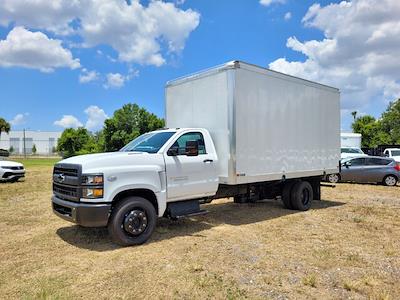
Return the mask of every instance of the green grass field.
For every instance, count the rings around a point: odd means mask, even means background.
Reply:
[[[35,166],[40,166],[45,167],[52,166],[57,162],[61,160],[63,158],[49,158],[37,157],[39,158],[31,157],[27,158],[15,157],[10,157],[10,160],[16,161],[21,163],[24,164],[25,168],[27,168]]]
[[[237,204],[228,199],[217,200],[204,206],[210,214],[176,221],[160,219],[154,234],[147,244],[135,247],[122,248],[112,243],[106,229],[83,228],[63,220],[54,215],[51,208],[52,182],[52,166],[58,159],[32,158],[20,161],[26,165],[26,178],[18,183],[0,183],[0,299],[260,299],[400,299],[400,187],[390,188],[380,185],[338,184],[336,188],[322,187],[322,201],[315,201],[308,212],[300,212],[284,209],[280,201],[270,200],[252,204]]]

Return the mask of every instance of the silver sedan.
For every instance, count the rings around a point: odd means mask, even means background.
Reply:
[[[400,164],[393,159],[385,157],[378,157],[369,156],[365,157],[360,157],[344,159],[341,162],[341,170],[340,174],[331,174],[326,176],[326,180],[332,183],[336,183],[340,181],[344,182],[347,181],[361,183],[382,183],[387,186],[396,186],[396,185],[400,178]]]

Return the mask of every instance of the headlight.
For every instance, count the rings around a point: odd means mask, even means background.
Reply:
[[[82,197],[85,198],[91,199],[98,198],[102,198],[103,196],[103,188],[83,188],[82,191]]]
[[[103,198],[104,194],[103,186],[104,182],[104,179],[103,174],[83,174],[82,177],[82,186],[83,184],[82,193],[82,197],[88,199]]]
[[[103,183],[103,174],[84,174],[82,177],[82,184],[85,185],[102,185]]]

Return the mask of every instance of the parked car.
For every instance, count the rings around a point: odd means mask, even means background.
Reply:
[[[362,157],[367,156],[360,148],[356,147],[342,147],[341,150],[341,159],[349,158],[354,157]]]
[[[8,157],[10,155],[9,151],[4,149],[0,149],[0,157]]]
[[[25,170],[23,164],[16,162],[3,159],[0,156],[0,182],[15,182],[24,177],[25,175]]]
[[[388,157],[393,158],[396,162],[400,162],[400,148],[388,148],[390,149],[385,149],[383,153],[385,157]]]
[[[361,183],[382,183],[387,186],[395,186],[400,178],[400,163],[397,163],[393,158],[375,157],[369,156],[367,157],[360,157],[344,159],[341,162],[341,172],[336,174],[330,174],[326,176],[326,180],[332,183],[336,183],[340,181],[344,182],[347,181]]]

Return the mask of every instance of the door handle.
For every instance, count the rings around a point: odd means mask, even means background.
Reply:
[[[214,161],[211,159],[206,159],[202,161],[205,163],[211,162],[210,163]]]

